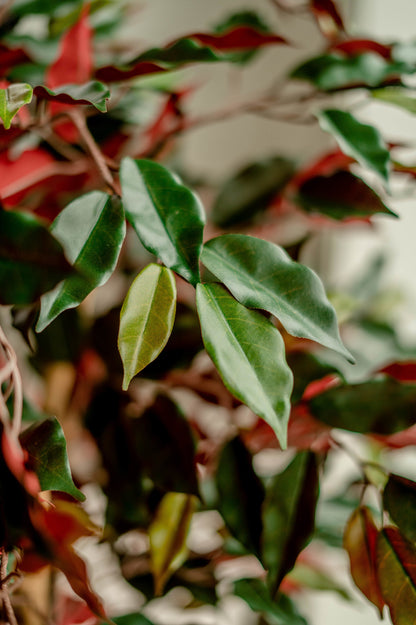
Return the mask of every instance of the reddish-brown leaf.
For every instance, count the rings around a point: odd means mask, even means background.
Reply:
[[[402,362],[396,362],[386,366],[379,370],[379,373],[383,373],[388,375],[402,382],[416,382],[416,361],[404,361]]]
[[[55,160],[49,153],[40,148],[24,151],[17,160],[11,160],[6,152],[0,154],[0,199],[10,198],[8,203],[13,205],[21,199],[21,193],[26,191],[41,181],[53,175],[55,168]]]
[[[107,83],[127,80],[134,77],[143,76],[149,74],[154,74],[168,71],[168,69],[157,63],[146,61],[140,61],[129,67],[118,67],[111,65],[100,67],[95,73],[95,77],[96,79]]]
[[[373,438],[383,445],[394,449],[398,449],[409,446],[416,446],[416,425],[411,426],[411,427],[399,432],[386,436],[372,434],[372,439]]]
[[[301,403],[292,408],[288,426],[288,447],[294,447],[299,450],[310,450],[316,453],[324,453],[330,449],[331,443],[331,428],[321,423],[310,415],[306,404]]]
[[[249,26],[240,26],[221,34],[216,35],[201,33],[195,33],[187,37],[197,41],[202,44],[219,51],[228,51],[249,50],[268,45],[287,42],[284,38],[275,34],[262,32]]]
[[[312,11],[317,21],[319,27],[321,31],[328,39],[333,40],[337,39],[345,30],[342,18],[336,6],[332,0],[311,0],[311,5]]]
[[[19,48],[12,49],[3,44],[0,44],[0,75],[5,75],[10,69],[16,65],[20,65],[30,60],[26,53],[23,49]]]
[[[376,41],[365,39],[354,39],[334,44],[331,49],[335,51],[341,52],[348,56],[354,56],[368,52],[372,52],[379,55],[387,60],[391,60],[391,51],[392,47],[388,45],[382,44]]]

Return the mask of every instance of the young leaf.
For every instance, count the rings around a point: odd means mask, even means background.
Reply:
[[[268,585],[273,595],[276,593],[284,576],[292,569],[301,550],[305,547],[313,532],[315,520],[315,511],[319,493],[319,480],[316,456],[310,452],[300,452],[283,472],[275,477],[267,490],[265,503],[263,509],[263,518],[264,528],[263,533],[262,560],[268,571]]]
[[[37,218],[28,213],[20,212],[6,211],[0,207],[0,304],[7,305],[24,305],[34,302],[44,293],[52,288],[63,279],[75,273],[65,256],[64,251],[60,243]]]
[[[376,543],[378,531],[371,514],[370,510],[366,507],[359,507],[354,511],[345,528],[343,545],[349,556],[350,562],[351,575],[356,585],[367,598],[371,602],[376,606],[381,618],[384,604],[376,575]]]
[[[310,269],[292,260],[282,248],[270,242],[250,236],[237,234],[230,234],[211,239],[204,246],[201,258],[205,266],[224,283],[238,301],[248,307],[266,310],[277,317],[289,333],[295,336],[311,339],[338,352],[352,362],[352,357],[343,345],[340,339],[335,311],[327,300],[323,286],[318,276]]]
[[[105,85],[98,81],[90,81],[81,85],[77,84],[67,84],[51,89],[41,85],[34,87],[34,95],[39,99],[47,100],[72,105],[77,105],[81,104],[88,105],[92,105],[101,112],[106,112],[107,108],[106,102],[110,96],[110,91]]]
[[[392,378],[387,377],[358,384],[347,385],[343,384],[329,389],[309,400],[309,409],[314,417],[333,427],[361,433],[393,434],[409,427],[415,423],[416,419],[414,407],[416,403],[416,384],[402,384]]]
[[[386,88],[369,91],[372,97],[405,110],[412,114],[416,114],[416,97],[414,97],[414,91],[400,87],[384,87]]]
[[[244,600],[254,612],[267,614],[273,625],[307,625],[305,619],[297,613],[289,598],[284,595],[280,594],[276,600],[272,599],[265,583],[259,579],[241,579],[234,582],[234,594]]]
[[[126,157],[121,163],[120,176],[126,215],[146,249],[160,258],[165,265],[174,270],[191,283],[196,284],[199,280],[199,258],[202,242],[202,235],[205,218],[203,208],[198,198],[170,172],[158,163],[146,160],[135,160]]]
[[[259,555],[260,551],[260,541],[262,530],[261,508],[264,500],[264,488],[261,481],[255,473],[253,468],[251,455],[238,436],[227,443],[222,450],[218,463],[216,474],[216,484],[218,492],[218,508],[233,537],[254,554]]]
[[[114,271],[125,235],[125,219],[120,200],[103,192],[95,191],[86,194],[71,202],[58,216],[52,224],[51,231],[65,249],[67,256],[79,273],[73,277],[67,278],[52,291],[41,297],[41,309],[36,329],[39,333],[64,310],[77,306],[95,288],[104,284]]]
[[[379,131],[373,126],[361,123],[348,112],[332,109],[328,109],[318,112],[318,119],[322,129],[330,133],[337,141],[342,151],[353,158],[364,167],[367,167],[375,172],[387,183],[389,175],[390,153]]]
[[[345,31],[342,18],[336,6],[332,0],[312,0],[312,9],[322,33],[331,40],[337,39],[343,31]]]
[[[30,84],[22,83],[14,83],[5,88],[0,88],[0,117],[3,121],[5,129],[9,129],[11,125],[11,122],[14,117],[23,106],[31,102],[33,94],[33,89]]]
[[[130,288],[125,299],[121,310],[118,346],[124,369],[123,390],[127,389],[132,378],[157,357],[167,343],[173,327],[176,307],[176,285],[174,275],[168,268],[155,264],[150,264],[137,276]]]
[[[220,284],[197,284],[197,305],[203,340],[207,351],[217,368],[225,384],[232,394],[248,406],[272,427],[282,447],[286,447],[287,427],[290,409],[290,395],[293,383],[293,377],[286,363],[282,337],[274,325],[258,312],[247,309],[236,301]]]
[[[20,436],[21,445],[29,453],[29,460],[38,478],[42,490],[51,490],[64,492],[81,501],[85,501],[85,495],[74,485],[67,455],[66,442],[62,428],[56,418],[51,417],[26,429]]]
[[[416,483],[413,481],[391,473],[383,494],[383,503],[385,508],[394,522],[399,528],[402,534],[411,542],[416,543]]]
[[[398,530],[392,527],[386,527],[377,535],[377,558],[376,562],[378,579],[382,595],[389,608],[393,625],[413,625],[416,612],[416,548],[402,536]]]
[[[168,579],[185,561],[187,554],[186,541],[192,517],[196,507],[196,498],[192,495],[171,492],[166,494],[159,505],[154,519],[149,528],[150,550],[155,589],[155,594],[160,596]]]

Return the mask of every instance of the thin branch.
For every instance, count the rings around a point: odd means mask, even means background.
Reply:
[[[0,556],[1,560],[0,569],[0,585],[2,593],[3,604],[6,614],[9,625],[18,625],[11,602],[10,596],[8,592],[6,578],[7,580],[7,572],[8,556],[3,546],[0,550]]]
[[[20,432],[22,419],[23,393],[21,375],[18,366],[16,353],[7,338],[2,328],[0,326],[0,343],[8,361],[3,367],[1,372],[0,383],[4,382],[8,379],[10,379],[13,390],[13,417],[11,425],[11,431],[13,435],[18,436]],[[6,372],[7,377],[4,376]]]

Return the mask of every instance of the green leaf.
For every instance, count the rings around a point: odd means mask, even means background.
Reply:
[[[340,372],[333,366],[322,362],[310,353],[305,351],[292,351],[287,354],[287,362],[294,375],[294,388],[292,394],[292,403],[295,404],[300,401],[307,386],[311,383],[330,375],[333,376],[342,377]]]
[[[260,541],[262,530],[261,508],[264,500],[264,488],[261,481],[255,473],[253,468],[251,455],[238,436],[227,443],[222,450],[219,459],[215,479],[218,492],[218,509],[222,516],[233,537],[235,538],[251,552],[260,555]]]
[[[159,505],[154,519],[149,528],[150,552],[156,595],[161,595],[166,582],[173,573],[183,564],[186,559],[188,551],[186,545],[186,540],[197,501],[196,496],[172,492],[166,494]]]
[[[288,574],[287,579],[289,582],[306,589],[321,591],[329,591],[335,592],[338,596],[347,601],[351,601],[351,596],[343,586],[335,579],[326,572],[308,564],[300,562],[296,564],[293,570]]]
[[[382,213],[397,217],[383,202],[373,189],[366,184],[362,179],[347,171],[338,171],[328,176],[316,176],[305,181],[300,187],[295,199],[302,209],[308,212],[323,214],[333,219],[340,220],[347,218],[366,218],[378,213]]]
[[[213,29],[215,33],[224,33],[240,26],[249,26],[261,32],[267,33],[271,34],[272,30],[259,14],[254,11],[247,10],[231,14],[225,19],[215,25]]]
[[[20,436],[20,441],[24,449],[28,450],[30,463],[38,477],[41,489],[65,492],[80,501],[85,501],[85,496],[74,484],[67,455],[66,440],[62,429],[56,418],[50,417],[40,423],[36,423],[25,430]]]
[[[174,275],[168,268],[155,264],[151,264],[141,271],[129,289],[121,310],[118,346],[124,369],[123,390],[127,390],[132,378],[157,357],[167,343],[174,324],[176,305],[176,285]]]
[[[141,613],[132,613],[130,614],[114,617],[110,620],[116,625],[155,625]],[[104,625],[104,623],[101,624]]]
[[[5,129],[9,129],[11,125],[11,122],[14,117],[23,106],[31,102],[33,94],[33,90],[30,84],[22,83],[14,83],[5,88],[0,88],[0,116],[3,121]]]
[[[224,283],[238,301],[248,307],[266,310],[277,317],[289,333],[299,337],[308,338],[334,350],[353,362],[353,358],[342,344],[339,334],[336,313],[326,297],[323,286],[318,276],[309,268],[291,260],[287,253],[280,247],[268,241],[245,235],[235,234],[228,234],[210,240],[204,246],[201,258],[205,266]]]
[[[393,625],[413,625],[416,612],[416,548],[402,536],[399,531],[391,527],[386,527],[377,535],[377,574],[380,587],[383,598],[389,607]]]
[[[121,163],[120,176],[126,215],[146,249],[161,259],[164,264],[178,273],[193,284],[199,282],[199,257],[202,244],[202,237],[205,218],[203,208],[197,196],[181,183],[176,176],[157,163],[146,160],[135,160],[126,157]]]
[[[309,408],[312,415],[316,418],[332,427],[344,429],[355,432],[364,433],[392,434],[412,426],[416,421],[415,407],[416,403],[416,384],[403,384],[390,377],[386,377],[358,384],[342,385],[329,389],[309,400]]]
[[[359,164],[372,170],[376,173],[386,182],[388,181],[390,160],[390,153],[379,131],[373,126],[361,123],[348,112],[332,109],[327,109],[319,112],[317,116],[322,129],[330,133],[337,141],[342,151],[356,160]]]
[[[24,305],[36,301],[42,294],[51,289],[63,279],[75,273],[65,256],[63,248],[59,242],[37,218],[28,213],[13,211],[6,211],[0,208],[0,304],[7,305]]]
[[[286,447],[287,427],[290,410],[290,395],[293,384],[293,378],[285,359],[284,345],[281,335],[271,322],[258,312],[249,310],[235,300],[220,284],[198,284],[197,289],[197,305],[205,348],[216,366],[226,386],[232,394],[249,407],[258,415],[267,421],[274,431],[282,447]]]
[[[263,555],[262,560],[268,571],[268,585],[274,595],[283,578],[293,567],[300,552],[306,545],[314,530],[316,504],[319,496],[319,481],[317,461],[315,455],[310,452],[300,452],[283,472],[275,477],[267,490],[266,498],[263,510]]]
[[[389,478],[383,494],[383,503],[385,508],[404,536],[411,542],[416,543],[416,482],[392,473]]]
[[[228,227],[254,217],[261,211],[266,209],[274,196],[282,190],[294,173],[294,162],[279,156],[249,165],[240,171],[232,178],[226,182],[220,191],[212,207],[211,217],[215,224],[221,227]]]
[[[266,586],[260,579],[241,579],[234,582],[234,594],[244,600],[254,612],[258,612],[266,614],[274,625],[306,625],[305,619],[298,614],[288,597],[284,595],[279,595],[276,601],[272,599]]]
[[[125,235],[125,220],[122,207],[118,198],[96,190],[78,198],[65,207],[52,224],[51,231],[65,249],[67,256],[80,274],[67,278],[52,291],[41,298],[41,309],[36,329],[39,333],[64,310],[77,306],[95,288],[104,284],[114,271]]]
[[[38,99],[42,99],[76,105],[82,104],[87,105],[92,105],[98,110],[103,113],[107,111],[107,106],[106,102],[110,96],[110,92],[107,86],[98,81],[91,81],[82,85],[74,84],[63,85],[53,89],[53,90],[41,85],[34,88],[34,93]]]

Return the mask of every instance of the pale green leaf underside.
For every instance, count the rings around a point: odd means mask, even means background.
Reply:
[[[132,378],[157,357],[165,346],[172,331],[176,308],[176,283],[172,271],[165,267],[155,264],[150,264],[137,276],[130,288],[122,306],[118,341],[118,345],[124,369],[123,389],[126,390]]]
[[[7,88],[0,88],[0,116],[6,129],[9,129],[13,118],[24,105],[31,102],[33,94],[33,89],[30,84],[22,83],[10,84]]]
[[[217,368],[226,386],[233,394],[267,422],[273,428],[282,447],[286,447],[287,430],[290,408],[290,398],[293,382],[292,374],[286,362],[283,339],[273,324],[257,311],[249,310],[237,301],[219,284],[198,284],[197,289],[197,304],[203,340],[207,351]]]

